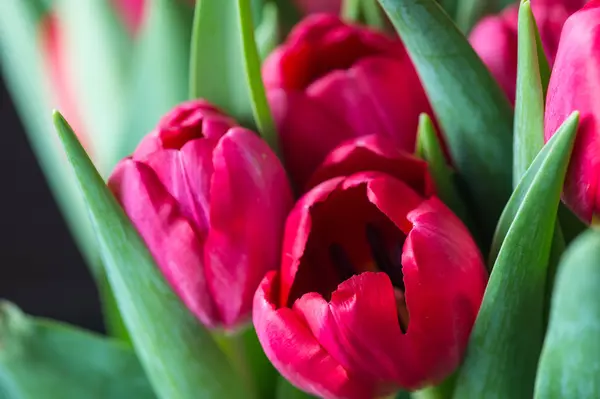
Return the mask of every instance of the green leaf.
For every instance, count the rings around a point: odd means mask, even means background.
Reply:
[[[104,399],[155,398],[151,387],[132,349],[123,343],[108,339],[59,323],[28,317],[14,306],[6,302],[0,302],[0,397],[10,399],[29,399],[50,398],[73,399]]]
[[[288,381],[284,377],[280,377],[278,381],[277,388],[277,399],[310,399],[315,397],[296,388]]]
[[[52,122],[49,111],[52,107],[49,93],[45,90],[49,85],[49,76],[43,68],[45,62],[40,53],[40,23],[48,6],[35,1],[4,0],[0,2],[0,49],[1,65],[5,80],[24,126],[30,143],[73,238],[84,257],[87,265],[94,276],[101,292],[105,320],[108,330],[120,337],[118,326],[120,322],[118,311],[110,306],[111,298],[110,288],[105,286],[102,267],[96,245],[96,241],[88,219],[85,205],[80,195],[75,177],[68,163],[59,140],[52,128]]]
[[[107,271],[108,278],[137,354],[158,396],[165,399],[243,397],[241,381],[209,333],[185,307],[164,279],[146,247],[85,153],[68,124],[59,113],[54,113],[54,122],[67,155],[78,179],[83,196],[86,202],[93,227],[98,239],[98,246]]]
[[[256,397],[262,399],[271,399],[275,397],[278,374],[266,356],[259,341],[253,326],[247,326],[241,330],[233,333],[215,334],[214,336],[216,341],[238,371],[242,377],[246,380],[248,386],[254,392]]]
[[[259,58],[254,35],[250,0],[238,0],[234,1],[197,1],[193,29],[190,80],[190,93],[193,98],[205,98],[218,106],[234,117],[244,125],[250,127],[256,126],[261,135],[276,153],[278,152],[278,139],[262,81]]]
[[[344,20],[357,23],[361,21],[362,15],[362,6],[361,4],[362,0],[343,0],[342,3],[341,15]]]
[[[513,184],[516,186],[544,144],[544,96],[540,74],[540,63],[538,59],[536,36],[537,30],[534,17],[531,8],[530,2],[527,0],[522,2],[519,10],[518,31],[518,59],[514,132],[513,141],[514,145]]]
[[[463,35],[434,0],[379,0],[400,35],[417,69],[443,131],[458,175],[466,184],[469,196],[472,200],[468,205],[480,227],[483,243],[488,244],[503,208],[511,193],[512,179],[512,125],[513,113],[506,97]]]
[[[68,61],[72,71],[76,96],[79,102],[86,136],[90,139],[94,153],[94,159],[104,176],[113,168],[114,153],[118,150],[119,142],[123,130],[127,107],[127,83],[132,51],[132,39],[121,22],[111,1],[101,0],[56,0],[61,26],[64,31]]]
[[[187,1],[153,0],[147,3],[147,18],[141,32],[134,57],[130,78],[131,82],[129,96],[126,129],[120,140],[111,163],[113,165],[122,158],[132,153],[143,137],[153,129],[161,117],[173,107],[188,98],[189,76],[186,72],[189,67],[189,53],[193,11]]]
[[[490,8],[492,2],[488,0],[457,0],[456,11],[456,24],[464,33],[469,33],[476,23]]]
[[[501,221],[512,220],[508,229],[500,225],[498,237],[505,236],[496,260],[470,340],[465,361],[459,373],[454,398],[509,398],[514,399],[531,398],[536,369],[544,334],[544,305],[547,271],[560,196],[577,129],[578,113],[573,113],[539,154],[523,178],[509,202]]]
[[[598,301],[598,289],[600,282],[600,232],[596,230],[589,230],[574,242],[565,254],[560,266],[552,302],[550,321],[539,363],[535,387],[535,398],[544,399],[566,399],[595,398],[600,397],[600,346],[600,301]]]
[[[454,171],[447,165],[445,156],[434,127],[433,123],[428,115],[424,113],[420,115],[417,139],[418,156],[428,163],[429,170],[434,182],[438,196],[466,225],[469,220],[466,208],[454,182]]]
[[[263,9],[263,13],[260,25],[257,28],[255,33],[257,45],[261,59],[264,60],[276,47],[280,42],[280,25],[279,14],[277,6],[275,3],[267,3]]]
[[[367,25],[379,30],[383,31],[386,27],[386,21],[377,0],[361,0],[362,5],[362,9],[365,21]]]

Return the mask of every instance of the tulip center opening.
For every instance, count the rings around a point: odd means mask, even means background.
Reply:
[[[362,267],[358,267],[353,264],[348,254],[339,243],[332,243],[329,247],[329,255],[332,263],[336,269],[340,280],[344,281],[359,273],[360,269],[364,269],[383,272],[387,274],[393,284],[399,323],[402,331],[405,334],[408,326],[409,317],[404,294],[405,290],[404,279],[401,260],[404,241],[405,237],[391,246],[387,246],[380,230],[373,223],[367,223],[365,230],[365,237],[371,252],[372,261]]]
[[[310,210],[311,220],[310,229],[298,232],[307,234],[306,241],[303,245],[304,250],[299,262],[287,300],[287,306],[293,306],[294,302],[305,294],[311,292],[319,293],[324,299],[329,300],[340,284],[356,275],[366,272],[377,272],[386,273],[393,286],[399,323],[403,333],[407,330],[409,319],[405,298],[405,287],[402,269],[402,251],[407,235],[400,229],[368,199],[364,186],[333,192],[323,201],[313,205]]]

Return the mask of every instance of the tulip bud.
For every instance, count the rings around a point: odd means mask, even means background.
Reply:
[[[481,255],[466,228],[452,212],[435,197],[425,198],[403,181],[382,172],[361,172],[348,177],[333,178],[316,186],[299,200],[287,219],[280,270],[271,272],[265,277],[255,295],[253,319],[259,339],[267,355],[277,369],[297,387],[319,397],[330,398],[361,399],[384,396],[401,388],[412,389],[439,382],[453,372],[460,363],[484,293],[487,275]]]
[[[571,112],[576,110],[580,112],[580,124],[564,188],[563,199],[573,212],[588,223],[600,212],[600,198],[598,186],[598,177],[600,173],[600,159],[597,154],[600,137],[600,111],[596,96],[597,83],[600,78],[600,1],[594,0],[580,11],[572,15],[565,24],[561,38],[555,64],[552,73],[548,91],[545,119],[545,140],[548,141]]]
[[[286,215],[294,202],[284,169],[267,145],[253,132],[237,126],[234,121],[206,102],[199,100],[179,105],[161,120],[156,130],[144,139],[131,157],[120,162],[109,181],[110,187],[144,240],[167,280],[189,309],[208,327],[222,326],[230,329],[247,320],[251,311],[253,294],[266,272],[277,268],[282,234]]]
[[[291,33],[286,42],[270,55],[263,66],[263,76],[269,100],[280,136],[283,155],[287,168],[298,187],[304,187],[311,175],[331,150],[345,140],[369,134],[385,136],[397,147],[408,152],[414,152],[419,116],[423,111],[432,114],[430,106],[415,70],[401,42],[364,27],[349,25],[333,15],[314,15],[300,22]]]
[[[479,55],[512,103],[515,102],[517,69],[518,3],[508,7],[500,14],[483,18],[475,27],[469,36],[469,40],[474,49]],[[539,0],[531,2],[534,15],[537,23],[545,54],[551,66],[554,61],[563,24],[571,14],[584,5],[587,0]]]

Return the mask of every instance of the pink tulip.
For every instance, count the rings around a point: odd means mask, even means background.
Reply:
[[[471,32],[469,39],[471,44],[487,66],[511,101],[514,103],[516,88],[517,60],[518,4],[514,4],[506,8],[502,13],[482,19]],[[585,4],[586,0],[534,0],[531,4],[540,33],[545,53],[552,66],[558,46],[559,37],[564,23],[570,15]]]
[[[267,59],[263,67],[263,75],[269,99],[281,139],[282,151],[287,168],[297,187],[304,187],[311,175],[331,150],[345,140],[371,134],[386,136],[397,148],[410,152],[414,152],[419,115],[423,112],[433,113],[415,70],[401,42],[364,27],[349,25],[333,15],[316,15],[307,18],[295,27],[285,43],[274,51]]]
[[[366,399],[386,396],[399,388],[414,389],[443,380],[457,368],[463,356],[485,289],[487,274],[480,254],[468,231],[453,213],[435,197],[427,198],[417,189],[426,187],[425,174],[418,172],[403,181],[391,174],[379,172],[362,172],[346,177],[333,178],[316,186],[299,200],[287,219],[280,270],[268,273],[255,295],[253,321],[260,341],[268,357],[283,376],[300,389],[322,398]]]
[[[266,144],[254,133],[236,125],[235,121],[204,101],[192,101],[178,106],[162,119],[156,129],[144,139],[132,156],[120,162],[109,181],[109,185],[143,238],[167,280],[189,309],[208,327],[223,327],[230,329],[249,319],[254,292],[265,273],[277,267],[284,222],[293,200],[285,172],[279,161]]]
[[[566,23],[561,37],[555,64],[551,75],[546,106],[545,129],[545,140],[549,140],[570,113],[577,110],[580,112],[580,123],[564,189],[563,201],[583,220],[589,223],[600,210],[600,188],[599,184],[600,168],[600,157],[597,153],[600,146],[600,110],[597,96],[600,79],[600,0],[593,0],[584,8],[570,17]]]

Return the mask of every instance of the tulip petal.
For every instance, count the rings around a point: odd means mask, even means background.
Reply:
[[[212,151],[216,142],[206,139],[197,139],[189,142],[180,150],[165,150],[156,152],[147,157],[144,161],[155,172],[157,177],[169,193],[176,200],[183,215],[193,222],[194,227],[199,235],[203,236],[207,233],[209,226],[209,206],[210,184],[213,171],[212,160]]]
[[[436,198],[431,198],[408,214],[408,218],[413,225],[405,243],[402,260],[404,277],[406,302],[410,316],[408,334],[411,338],[420,363],[433,382],[438,382],[458,366],[467,344],[470,332],[475,320],[487,282],[487,275],[481,255],[466,228],[452,212]]]
[[[161,269],[167,280],[189,309],[207,326],[214,326],[214,320],[218,320],[218,312],[208,292],[208,288],[203,266],[203,240],[182,214],[175,199],[167,192],[154,172],[147,165],[127,158],[119,164],[109,180],[109,186],[151,251],[152,255]]]
[[[272,301],[280,296],[276,288],[277,272],[271,272],[264,278],[257,291],[254,299],[253,320],[260,341],[267,356],[282,375],[299,388],[321,397],[334,398],[361,399],[373,396],[373,387],[367,383],[349,374],[333,357],[328,354],[301,319],[298,314],[288,308],[277,308]]]
[[[396,148],[392,141],[379,135],[369,135],[346,141],[331,152],[311,177],[308,184],[307,190],[322,182],[335,177],[346,176],[365,171],[376,171],[385,173],[403,181],[419,193],[426,196],[433,194],[434,190],[433,183],[429,175],[427,165],[424,161]]]
[[[281,146],[287,169],[298,187],[303,187],[310,176],[331,150],[335,148],[339,143],[350,137],[351,128],[342,121],[338,120],[319,104],[313,101],[301,92],[289,92],[280,89],[268,91],[269,100],[274,118],[277,123],[277,128],[281,135]]]
[[[279,161],[269,148],[254,132],[241,128],[232,128],[218,143],[213,153],[213,174],[210,193],[210,228],[205,247],[206,274],[209,281],[211,293],[219,309],[225,325],[230,326],[238,321],[239,315],[250,312],[253,292],[267,271],[275,269],[278,265],[285,218],[294,203],[285,172]]]

